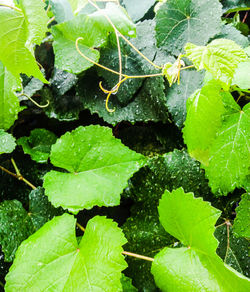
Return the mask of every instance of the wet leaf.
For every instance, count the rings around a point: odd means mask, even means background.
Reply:
[[[5,153],[11,153],[15,148],[16,147],[15,138],[10,134],[1,129],[0,130],[0,154]]]
[[[232,85],[236,85],[242,89],[246,89],[250,88],[250,60],[248,61],[239,63],[237,68],[236,69],[232,82]]]

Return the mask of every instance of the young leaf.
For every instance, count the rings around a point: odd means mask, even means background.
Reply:
[[[3,65],[0,60],[0,128],[5,129],[5,130],[9,129],[17,118],[18,113],[20,110],[19,102],[17,97],[14,92],[21,89],[21,81],[20,77],[16,77],[11,74]]]
[[[250,60],[247,60],[249,61],[239,63],[237,68],[236,69],[234,76],[233,75],[232,85],[236,85],[242,89],[246,89],[250,88]]]
[[[7,153],[11,153],[15,148],[16,147],[15,138],[10,134],[1,129],[0,130],[0,154]]]
[[[106,127],[93,126],[79,127],[75,130],[62,136],[52,147],[50,158],[52,163],[58,167],[66,169],[69,173],[57,171],[52,171],[46,174],[44,178],[44,182],[45,192],[54,206],[60,206],[75,213],[85,208],[89,209],[96,205],[101,206],[113,206],[119,204],[121,191],[126,187],[128,178],[142,166],[145,164],[145,157],[127,148],[118,140],[113,137],[111,129]]]
[[[160,220],[166,231],[180,240],[187,247],[175,248],[165,248],[156,256],[152,265],[152,272],[159,288],[163,291],[180,291],[184,292],[195,291],[216,291],[220,292],[237,291],[247,291],[250,286],[250,281],[242,275],[225,265],[220,258],[216,255],[217,241],[213,235],[214,229],[214,225],[219,217],[221,212],[199,198],[194,198],[193,193],[185,193],[181,187],[171,193],[166,190],[159,204],[159,212]]]
[[[34,57],[34,51],[31,42],[39,43],[44,35],[45,28],[42,26],[45,22],[43,18],[44,14],[46,18],[45,12],[43,8],[43,4],[39,3],[34,5],[34,0],[24,0],[19,2],[22,4],[23,11],[18,11],[4,7],[0,7],[0,24],[1,28],[0,35],[0,60],[13,75],[18,78],[20,73],[23,73],[29,76],[33,76],[39,79],[45,83],[48,83],[39,69],[39,68]],[[41,2],[37,0],[35,2]],[[37,18],[39,21],[37,24]]]
[[[250,206],[250,194],[248,193],[242,195],[241,200],[239,205],[236,209],[236,217],[234,221],[233,230],[235,234],[239,237],[243,237],[250,238],[250,212],[249,214]]]
[[[217,136],[210,150],[209,165],[205,168],[208,179],[213,192],[219,195],[225,195],[229,192],[233,191],[236,187],[240,187],[244,179],[249,172],[249,164],[250,160],[249,143],[250,135],[249,131],[250,115],[250,104],[245,105],[242,110],[231,97],[232,102],[230,111],[227,111],[222,117],[222,127],[217,131]]]
[[[24,153],[29,154],[34,161],[41,163],[46,163],[49,157],[50,152],[52,144],[54,144],[55,143],[57,138],[55,134],[45,129],[41,129],[37,128],[33,130],[32,130],[29,137],[22,137],[17,140],[17,144],[22,146]]]
[[[191,43],[187,43],[185,47],[186,55],[193,63],[197,70],[205,69],[211,73],[215,79],[219,79],[229,85],[230,85],[234,74],[237,67],[239,63],[245,61],[247,58],[246,54],[243,49],[232,40],[224,39],[216,39],[206,46],[198,46]]]
[[[122,291],[122,286],[120,281],[121,275],[121,271],[127,266],[122,255],[122,245],[126,243],[126,239],[117,225],[111,220],[104,217],[97,216],[89,221],[85,232],[79,245],[78,245],[75,234],[75,225],[76,221],[74,217],[65,213],[63,216],[56,217],[46,224],[38,231],[21,244],[18,250],[13,264],[6,278],[6,282],[5,291],[8,292],[16,290],[27,291],[27,292],[38,288],[42,291],[50,289],[57,291],[95,291],[99,290],[114,291]]]
[[[156,17],[156,33],[157,43],[159,47],[162,47],[174,55],[179,55],[183,50],[184,45],[188,42],[193,42],[201,45],[205,45],[209,39],[220,31],[221,19],[222,12],[221,5],[217,0],[168,0],[158,9]]]
[[[216,134],[221,125],[221,117],[225,110],[222,99],[221,87],[219,83],[214,80],[211,80],[202,87],[202,89],[198,90],[191,96],[189,98],[187,102],[187,117],[185,122],[185,126],[183,130],[183,135],[184,141],[187,145],[190,155],[201,162],[205,165],[208,165],[209,155],[209,150],[216,136]]]

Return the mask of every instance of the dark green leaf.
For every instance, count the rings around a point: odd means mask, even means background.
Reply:
[[[205,45],[209,39],[215,35],[220,31],[221,15],[222,14],[221,5],[217,0],[168,0],[158,9],[156,17],[156,37],[158,46],[163,48],[174,55],[178,55],[184,51],[184,45],[188,42],[192,42],[201,45]]]
[[[121,282],[123,290],[123,292],[134,292],[139,291],[133,286],[132,281],[129,277],[128,277],[123,274],[122,273]]]

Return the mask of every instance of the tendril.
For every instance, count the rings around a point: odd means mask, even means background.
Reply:
[[[18,96],[25,96],[26,97],[33,103],[38,107],[40,108],[44,108],[48,107],[49,103],[50,103],[48,99],[47,102],[47,104],[43,105],[38,104],[36,101],[26,94],[22,92],[23,93],[18,94]]]

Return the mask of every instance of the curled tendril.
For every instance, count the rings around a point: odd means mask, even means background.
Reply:
[[[47,102],[47,104],[43,105],[38,104],[38,103],[29,96],[26,94],[22,92],[23,93],[18,94],[18,96],[25,96],[26,97],[33,103],[38,107],[40,108],[44,108],[48,107],[49,103],[50,103],[48,99]]]

